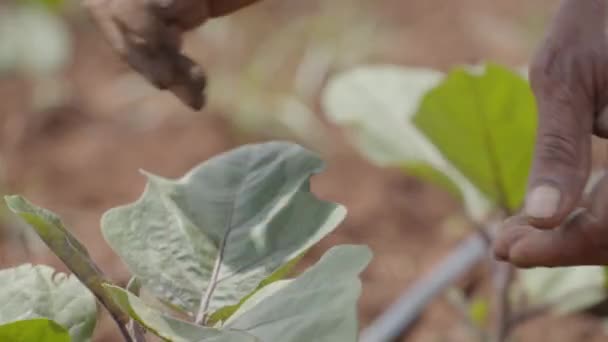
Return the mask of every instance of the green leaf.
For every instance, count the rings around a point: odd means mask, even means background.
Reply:
[[[524,291],[527,296],[529,304],[533,306],[542,305],[550,305],[556,313],[563,314],[575,312],[590,307],[603,301],[606,297],[606,293],[604,273],[604,268],[600,266],[582,266],[578,267],[546,268],[538,268],[526,270],[520,270],[520,277]]]
[[[518,74],[500,66],[489,64],[481,74],[469,70],[457,69],[451,72],[444,81],[425,96],[414,119],[415,124],[439,149],[446,158],[455,166],[480,190],[496,204],[510,211],[518,210],[523,201],[529,168],[531,163],[537,119],[535,101],[528,83]]]
[[[219,309],[210,316],[208,323],[212,325],[218,322],[226,321],[236,310],[252,296],[259,291],[272,284],[281,280],[286,277],[302,258],[305,254],[303,252],[301,255],[291,260],[271,274],[268,278],[264,279],[251,293],[241,299],[237,304],[224,307]]]
[[[167,316],[161,312],[148,306],[137,297],[121,288],[110,285],[105,285],[106,289],[111,293],[116,303],[135,320],[155,334],[171,342],[260,342],[257,338],[241,331],[222,330],[196,325]]]
[[[322,169],[323,163],[316,155],[294,144],[277,142],[245,146],[216,157],[196,167],[181,179],[171,180],[148,174],[148,183],[142,197],[135,203],[111,210],[102,217],[102,230],[107,241],[126,263],[131,271],[149,292],[194,314],[202,307],[205,314],[210,314],[223,307],[237,304],[271,274],[304,252],[333,230],[345,217],[345,209],[338,205],[318,200],[310,191],[309,177]]]
[[[434,70],[419,68],[409,68],[386,65],[360,67],[344,73],[332,79],[323,93],[322,102],[323,108],[330,120],[346,129],[351,139],[360,152],[372,162],[383,167],[396,167],[404,170],[410,174],[439,184],[463,200],[468,213],[475,218],[482,218],[489,209],[485,199],[473,185],[450,163],[445,159],[441,153],[413,124],[412,118],[416,113],[425,94],[439,84],[443,80],[444,75]]]
[[[0,325],[0,341],[13,342],[70,342],[70,335],[66,329],[51,320],[45,319],[31,319],[29,320],[22,320],[2,325]]]
[[[73,276],[55,272],[55,270],[47,266],[34,266],[27,264],[21,266],[0,271],[0,324],[34,318],[45,318],[53,320],[68,330],[74,342],[90,341],[95,326],[97,310],[95,296]]]
[[[277,289],[270,291],[265,289],[257,293],[248,300],[255,304],[249,306],[247,302],[226,322],[224,327],[248,332],[263,341],[300,342],[312,341],[319,342],[355,342],[358,335],[357,310],[357,301],[361,292],[361,283],[359,276],[371,260],[371,252],[367,247],[346,245],[332,248],[324,255],[318,263],[310,268],[294,280],[278,282],[273,284]]]
[[[97,298],[110,312],[115,319],[123,324],[126,323],[126,318],[122,312],[116,308],[103,289],[102,284],[109,282],[91,258],[87,250],[67,229],[57,215],[46,209],[37,207],[32,204],[22,197],[13,195],[14,196],[5,196],[5,200],[10,210],[21,218],[32,227],[49,248],[61,259],[77,278],[91,290]]]
[[[282,279],[274,282],[262,288],[254,293],[243,301],[235,311],[228,319],[232,321],[236,320],[240,316],[241,316],[246,312],[256,307],[260,303],[268,297],[273,295],[280,290],[292,283],[295,279]]]

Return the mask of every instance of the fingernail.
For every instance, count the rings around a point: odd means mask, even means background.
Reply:
[[[531,192],[526,201],[525,210],[527,215],[533,218],[542,219],[550,218],[556,214],[560,203],[561,195],[560,191],[555,187],[547,185],[542,185],[537,187]]]

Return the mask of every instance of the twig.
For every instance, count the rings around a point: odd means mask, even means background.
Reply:
[[[498,263],[496,271],[497,275],[496,283],[497,321],[497,327],[496,342],[502,342],[506,341],[510,333],[512,325],[511,324],[511,316],[510,293],[511,286],[514,278],[514,269],[512,265],[505,263]]]

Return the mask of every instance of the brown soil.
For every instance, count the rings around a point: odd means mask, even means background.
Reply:
[[[176,177],[205,159],[249,141],[258,141],[264,138],[246,136],[235,131],[222,115],[211,113],[190,113],[168,97],[146,90],[151,95],[138,103],[117,96],[115,78],[125,72],[125,68],[104,45],[96,33],[83,30],[78,32],[78,46],[75,62],[65,75],[75,85],[73,99],[65,106],[40,113],[27,110],[27,84],[16,79],[8,79],[0,83],[1,150],[9,191],[23,194],[37,204],[59,213],[89,249],[93,257],[111,277],[122,283],[129,279],[125,268],[103,242],[98,225],[100,215],[107,209],[136,199],[143,189],[144,179],[137,170],[142,169],[169,177]],[[334,128],[330,128],[332,146],[322,153],[328,162],[327,170],[313,179],[313,190],[322,198],[342,203],[349,209],[348,217],[338,230],[311,252],[305,263],[313,261],[328,247],[337,243],[365,243],[372,248],[375,255],[373,263],[363,276],[364,292],[361,301],[361,324],[365,326],[394,300],[410,284],[442,258],[465,232],[461,224],[446,224],[446,219],[458,217],[459,205],[445,192],[395,170],[379,169],[358,156]],[[541,25],[529,19],[544,17],[551,2],[493,1],[381,0],[388,23],[410,22],[399,30],[404,34],[405,47],[398,44],[383,57],[384,61],[431,65],[441,67],[484,59],[491,59],[514,65],[524,64],[537,37],[533,29],[524,32],[522,28]],[[582,317],[548,318],[526,324],[518,333],[523,341],[603,341],[597,321]],[[442,299],[432,305],[408,341],[468,341],[457,312]],[[5,267],[27,261],[49,264],[62,269],[61,263],[43,249],[27,259],[19,251],[20,245],[7,238],[0,246],[0,266]],[[115,341],[117,337],[105,316],[96,334],[96,341]]]

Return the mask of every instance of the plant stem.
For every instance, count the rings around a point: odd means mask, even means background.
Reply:
[[[487,334],[472,318],[469,312],[469,306],[464,297],[461,298],[458,292],[457,288],[453,293],[447,292],[446,298],[451,305],[456,309],[462,320],[467,327],[471,335],[474,336],[477,341],[484,342],[488,340]]]
[[[144,327],[132,318],[131,318],[127,326],[127,329],[134,342],[146,342],[146,331]],[[126,290],[138,296],[140,295],[141,285],[139,279],[133,276],[129,281],[126,287]]]
[[[511,286],[514,278],[514,269],[512,265],[505,263],[497,263],[497,286],[496,290],[497,294],[497,327],[496,342],[503,342],[507,340],[511,331],[511,324],[512,320],[511,316],[510,293]]]

